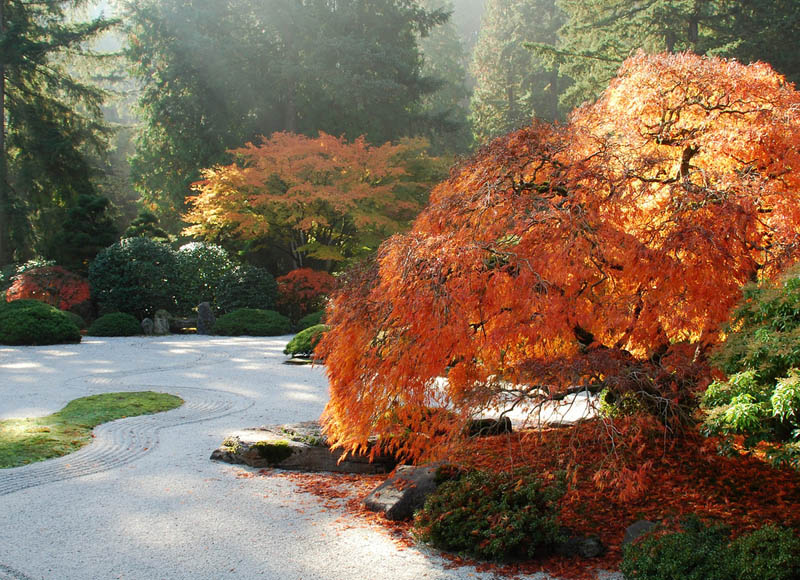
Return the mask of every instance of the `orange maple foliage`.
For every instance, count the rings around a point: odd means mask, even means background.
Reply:
[[[719,329],[746,281],[774,274],[793,262],[800,236],[800,94],[765,64],[748,65],[690,54],[638,55],[629,59],[598,102],[578,109],[565,127],[536,124],[496,140],[452,172],[451,178],[432,191],[430,204],[407,235],[395,235],[381,246],[376,262],[351,274],[349,283],[334,297],[326,319],[331,328],[316,349],[326,360],[332,394],[323,419],[329,440],[347,449],[366,449],[368,437],[379,434],[387,446],[412,459],[447,454],[446,443],[462,433],[465,420],[488,407],[556,397],[573,385],[604,385],[642,390],[663,410],[684,402],[707,379],[703,353],[721,337]],[[431,407],[447,408],[449,412],[431,412]]]
[[[35,299],[64,310],[90,299],[90,290],[88,280],[59,266],[46,266],[25,271],[17,276],[5,295],[8,302],[21,299]]]
[[[358,254],[363,245],[375,247],[385,237],[406,227],[422,208],[432,183],[416,182],[411,170],[414,164],[426,158],[426,141],[406,139],[398,143],[371,147],[362,137],[351,143],[321,132],[316,139],[289,133],[277,133],[257,144],[250,143],[230,153],[238,160],[230,165],[211,168],[203,172],[204,179],[193,186],[198,195],[189,198],[190,208],[184,219],[191,224],[183,233],[209,240],[226,238],[257,243],[270,236],[287,240],[287,249],[301,266],[304,256],[325,260],[340,260]]]
[[[337,280],[329,273],[308,268],[297,269],[277,278],[278,292],[277,304],[281,311],[287,314],[292,320],[296,321],[308,314],[324,308],[324,299],[334,290]]]

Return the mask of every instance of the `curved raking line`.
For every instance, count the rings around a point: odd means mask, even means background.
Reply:
[[[245,410],[253,405],[253,401],[243,396],[216,390],[190,387],[150,386],[137,385],[137,390],[152,389],[180,396],[186,402],[181,407],[165,412],[122,419],[101,425],[94,429],[95,439],[91,444],[74,453],[61,457],[20,467],[0,470],[0,496],[32,487],[110,470],[131,462],[153,450],[159,442],[159,431],[164,428],[209,420]],[[114,385],[130,391],[132,386]]]

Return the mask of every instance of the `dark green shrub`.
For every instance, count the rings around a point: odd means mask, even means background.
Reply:
[[[118,336],[133,336],[142,334],[142,328],[140,322],[133,316],[126,313],[117,312],[104,315],[97,319],[88,329],[87,334],[91,336],[109,337]]]
[[[322,324],[325,312],[324,310],[319,310],[303,317],[299,319],[296,325],[296,331],[299,332],[308,328]]]
[[[320,324],[305,329],[296,334],[289,342],[284,350],[284,354],[295,356],[300,356],[309,357],[313,354],[314,348],[319,341],[322,335],[329,330],[328,325]]]
[[[0,343],[8,345],[42,345],[80,342],[81,336],[78,328],[66,313],[42,302],[34,300],[17,300],[10,303],[0,304]]]
[[[291,327],[289,319],[274,311],[255,309],[240,309],[225,315],[217,319],[214,329],[214,333],[219,335],[234,336],[246,335],[251,336],[276,336],[288,334]]]
[[[151,316],[156,310],[163,309],[173,312],[176,308],[176,298],[180,292],[181,280],[175,254],[168,246],[144,237],[126,238],[99,252],[89,269],[89,278],[92,294],[102,313],[115,312],[126,312],[140,319]]]
[[[775,441],[787,444],[772,457],[777,461],[791,463],[800,468],[800,280],[799,273],[796,268],[779,280],[745,287],[743,299],[734,311],[725,343],[715,352],[712,361],[730,376],[727,381],[716,381],[709,386],[700,402],[706,416],[704,427],[706,433],[718,435],[744,434],[746,446],[754,446],[761,441]]]
[[[86,329],[87,327],[85,320],[79,315],[71,311],[64,311],[68,318],[80,329]]]
[[[684,521],[681,531],[663,535],[651,534],[638,541],[623,547],[623,559],[620,568],[628,580],[788,580],[800,577],[800,541],[792,531],[769,525],[730,542],[728,529],[719,525],[707,525],[694,516]]]
[[[229,313],[239,309],[247,308],[269,310],[274,306],[277,293],[277,285],[273,276],[263,268],[247,265],[243,265],[228,271],[221,279],[219,288],[216,297],[216,306],[221,313]]]
[[[196,242],[182,246],[177,253],[177,260],[182,280],[182,287],[179,296],[179,310],[184,313],[189,312],[202,302],[208,302],[214,307],[217,301],[217,296],[222,282],[228,273],[235,270],[236,266],[229,257],[227,251],[216,245]]]
[[[475,470],[441,484],[426,502],[424,507],[415,517],[415,533],[420,539],[444,550],[468,554],[482,559],[501,560],[530,557],[549,551],[562,538],[557,520],[557,501],[565,491],[563,485],[555,484],[545,487],[538,478],[528,472],[496,473]]]

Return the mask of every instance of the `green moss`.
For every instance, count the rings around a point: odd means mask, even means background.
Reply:
[[[313,353],[315,347],[321,338],[323,334],[330,329],[327,325],[320,324],[315,326],[310,327],[303,330],[293,337],[284,350],[284,354],[295,356],[306,356],[310,357]]]
[[[255,449],[261,458],[265,459],[269,464],[274,465],[279,463],[291,456],[293,452],[288,441],[284,440],[276,441],[262,441],[256,442],[251,445],[251,449]]]

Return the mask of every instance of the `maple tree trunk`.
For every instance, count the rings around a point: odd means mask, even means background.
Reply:
[[[5,146],[5,65],[0,55],[0,265],[6,264],[11,261],[8,210],[9,201],[7,177],[7,160]],[[6,31],[4,8],[5,8],[5,0],[0,0],[0,36],[4,35]]]

